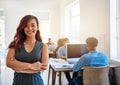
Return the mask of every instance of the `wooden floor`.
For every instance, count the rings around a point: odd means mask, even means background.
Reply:
[[[12,69],[11,71],[11,69],[4,66],[1,66],[0,77],[0,85],[12,85],[13,79],[13,73],[14,73]],[[48,77],[48,68],[43,74],[43,78],[45,85],[47,85]],[[63,77],[62,80],[62,85],[67,85],[68,82],[67,81],[63,73],[62,76]],[[56,79],[56,85],[58,85],[58,76]],[[51,77],[50,79],[50,84],[48,85],[52,85],[51,82]]]

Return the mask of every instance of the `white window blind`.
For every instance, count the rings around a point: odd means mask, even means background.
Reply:
[[[2,8],[0,8],[0,49],[6,48],[5,47],[5,26],[4,13],[4,9]]]
[[[66,28],[62,30],[64,30],[63,33],[64,36],[69,38],[73,40],[71,41],[75,41],[73,42],[78,41],[79,41],[80,37],[80,4],[79,0],[76,0],[70,4],[66,6],[65,11],[65,27],[63,28]]]

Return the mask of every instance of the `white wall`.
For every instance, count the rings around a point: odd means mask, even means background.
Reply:
[[[30,0],[0,0],[0,8],[4,8],[5,20],[5,38],[6,46],[8,45],[13,38],[15,31],[20,19],[26,14],[29,14],[32,9],[35,10],[50,10],[51,32],[52,33],[50,37],[52,37],[55,42],[59,37],[63,37],[59,34],[61,34],[61,29],[64,29],[64,9],[66,5],[71,3],[71,2],[75,0],[60,0],[60,2],[59,4],[59,0],[35,0],[37,1],[32,0],[28,1]],[[109,24],[110,17],[109,19],[110,15],[109,13],[110,7],[109,5],[110,1],[108,0],[80,0],[80,15],[81,19],[80,20],[81,24],[80,29],[80,41],[83,42],[84,42],[87,37],[90,36],[96,36],[99,40],[100,43],[98,47],[99,50],[103,51],[109,55],[109,46],[110,48],[109,41],[109,34],[110,22]]]
[[[59,35],[59,32],[60,26],[58,21],[60,21],[59,18],[60,20],[59,11],[59,0],[0,0],[0,8],[3,8],[4,9],[5,21],[5,38],[6,48],[11,41],[12,40],[16,30],[16,28],[18,25],[20,20],[24,15],[29,14],[30,14],[31,10],[48,10],[50,11],[51,31],[53,34],[51,36],[55,41],[56,39]],[[58,31],[56,34],[55,31]]]
[[[80,19],[81,17],[80,21],[81,23],[79,24],[81,24],[80,28],[81,32],[80,33],[81,41],[85,40],[88,36],[93,36],[97,37],[99,41],[98,50],[102,51],[108,54],[109,55],[110,55],[109,51],[110,53],[110,0],[80,0]]]
[[[110,33],[109,35],[110,27],[110,0],[80,0],[80,43],[85,42],[86,38],[90,36],[95,36],[99,40],[99,44],[97,48],[100,51],[102,51],[108,54],[109,56],[110,54],[110,49],[109,51],[110,47],[110,41],[109,37]],[[76,1],[74,0],[61,0],[60,5],[61,17],[60,21],[61,19],[61,29],[64,29],[64,19],[65,9],[64,11],[65,6],[69,4],[73,1]]]
[[[54,8],[53,6],[51,10],[52,10],[50,17],[51,23],[51,28],[50,26],[51,30],[51,38],[53,38],[53,40],[56,44],[57,42],[57,41],[60,36],[60,27],[61,29],[60,22],[60,3],[56,4],[54,4]]]

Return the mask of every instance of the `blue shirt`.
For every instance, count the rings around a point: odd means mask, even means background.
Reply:
[[[55,44],[53,42],[50,44],[47,43],[49,53],[53,52],[56,48]]]
[[[72,70],[74,71],[72,72],[76,72],[79,71],[82,67],[87,66],[105,66],[109,65],[108,62],[108,56],[107,56],[104,54],[96,51],[92,51],[88,53],[81,56],[77,63],[73,66]]]
[[[58,57],[65,56],[66,56],[66,48],[67,47],[63,46],[59,48],[58,51]]]

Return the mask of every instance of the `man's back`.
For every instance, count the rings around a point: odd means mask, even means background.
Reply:
[[[108,57],[104,54],[96,51],[92,51],[88,53],[83,55],[82,57],[81,55],[81,57],[77,63],[73,66],[73,71],[75,71],[75,72],[80,70],[82,67],[87,66],[107,66],[108,64]]]

